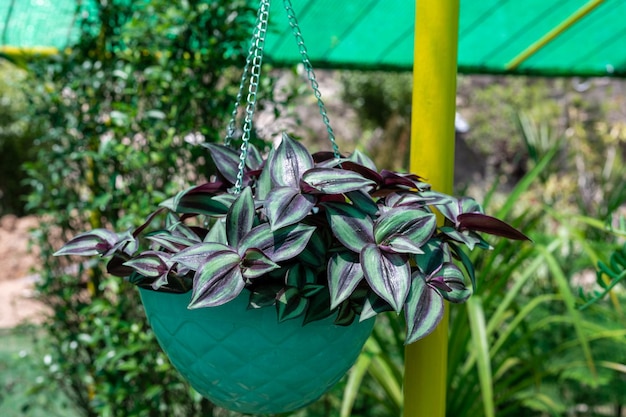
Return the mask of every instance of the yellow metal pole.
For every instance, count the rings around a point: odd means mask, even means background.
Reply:
[[[411,142],[411,171],[424,177],[437,190],[448,193],[452,193],[454,166],[454,124],[455,114],[459,0],[416,0],[416,13],[413,82],[412,131]],[[445,417],[448,332],[448,315],[447,308],[442,322],[432,334],[421,340],[406,347],[404,387],[404,417]]]

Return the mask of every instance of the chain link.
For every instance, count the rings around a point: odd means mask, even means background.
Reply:
[[[245,117],[243,127],[242,142],[240,150],[238,171],[234,191],[235,194],[239,194],[242,187],[250,137],[252,128],[252,124],[257,100],[257,95],[264,51],[265,39],[269,20],[270,0],[261,0],[258,12],[257,21],[253,34],[249,55],[246,63],[249,70],[250,79],[248,86],[248,93],[246,99]],[[238,94],[238,100],[240,103],[242,96],[242,87],[245,83],[248,73],[244,67],[244,73],[240,87],[240,94]],[[232,137],[237,110],[239,103],[237,103],[234,112],[232,127],[229,123],[229,136]]]
[[[239,194],[243,185],[243,180],[254,114],[257,101],[257,95],[264,51],[265,41],[268,26],[270,5],[270,0],[260,0],[255,26],[233,111],[227,127],[226,136],[224,140],[226,146],[230,145],[236,130],[236,120],[243,97],[245,85],[248,85],[242,138],[240,149],[238,171],[234,190],[234,194]],[[322,99],[318,84],[291,1],[283,0],[284,7],[287,13],[288,20],[297,44],[304,68],[318,104],[320,114],[325,125],[335,158],[340,158],[339,148],[336,143],[335,136],[328,117],[326,107]]]
[[[236,130],[236,122],[243,96],[244,89],[250,72],[250,66],[254,57],[258,29],[260,27],[262,7],[258,7],[255,24],[247,55],[236,98],[229,122],[227,126],[226,135],[224,142],[225,146],[230,146]]]
[[[294,36],[302,59],[302,63],[305,69],[316,99],[323,122],[326,127],[330,141],[332,146],[333,152],[335,158],[340,158],[339,148],[336,142],[334,133],[327,115],[327,110],[321,97],[321,93],[319,87],[304,41],[292,4],[290,0],[283,0],[284,7],[286,11],[291,29]]]

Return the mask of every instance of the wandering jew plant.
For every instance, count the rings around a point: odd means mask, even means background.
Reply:
[[[190,188],[167,200],[137,229],[119,234],[102,228],[78,235],[55,254],[111,257],[107,270],[143,288],[174,293],[192,292],[189,308],[208,308],[225,304],[244,293],[251,308],[275,307],[280,321],[304,316],[304,324],[336,314],[336,324],[348,325],[356,319],[364,320],[384,311],[404,312],[407,324],[406,342],[411,343],[432,332],[442,318],[444,300],[457,303],[467,300],[476,284],[473,266],[462,247],[487,249],[491,246],[477,232],[521,240],[528,239],[522,233],[498,219],[483,214],[480,206],[472,199],[456,198],[434,191],[418,176],[377,169],[369,158],[357,151],[345,158],[335,158],[331,152],[311,154],[300,144],[284,134],[282,142],[264,159],[254,147],[250,147],[239,194],[234,193],[240,158],[236,151],[226,146],[206,144],[218,172],[209,182]],[[445,217],[445,223],[438,227],[433,207]],[[160,226],[152,231],[147,228],[160,217]]]

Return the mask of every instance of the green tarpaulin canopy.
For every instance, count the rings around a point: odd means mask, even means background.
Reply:
[[[626,76],[626,0],[461,0],[458,64],[460,73],[509,73],[547,75]],[[415,0],[293,0],[310,55],[316,67],[411,70],[412,60]],[[0,48],[6,52],[25,47],[31,52],[43,47],[65,48],[77,39],[75,11],[77,0],[1,0],[0,5]],[[280,0],[275,0],[272,5],[272,31],[267,40],[268,59],[278,65],[289,65],[300,61]],[[83,0],[83,11],[93,10],[88,0]]]

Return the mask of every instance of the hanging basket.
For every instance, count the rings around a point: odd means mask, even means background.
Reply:
[[[279,413],[295,410],[316,400],[332,387],[354,363],[374,324],[374,318],[345,327],[334,325],[332,318],[303,325],[301,318],[278,323],[275,310],[270,308],[248,309],[247,291],[231,302],[219,307],[189,310],[190,294],[172,294],[140,289],[141,296],[149,322],[161,346],[174,366],[195,389],[218,406],[244,413]]]
[[[176,368],[199,393],[221,407],[245,413],[278,413],[292,411],[313,402],[331,388],[354,363],[374,324],[373,316],[386,311],[404,312],[407,324],[406,343],[411,343],[431,333],[444,315],[444,301],[463,302],[471,295],[476,276],[470,259],[461,248],[490,247],[478,231],[524,241],[528,237],[502,221],[486,215],[473,199],[459,199],[433,191],[418,175],[378,170],[372,160],[356,151],[346,158],[339,152],[290,0],[283,0],[333,151],[311,154],[301,143],[284,134],[281,143],[264,157],[250,142],[269,11],[269,0],[260,0],[257,22],[224,145],[205,143],[218,173],[207,182],[184,190],[166,201],[137,229],[119,234],[102,228],[77,235],[55,255],[113,256],[106,269],[138,286],[147,316],[161,346]],[[235,137],[236,118],[245,95],[245,113],[241,137]],[[148,227],[162,213],[165,221],[155,231]],[[439,228],[433,206],[447,219]],[[231,141],[241,142],[238,153]]]

